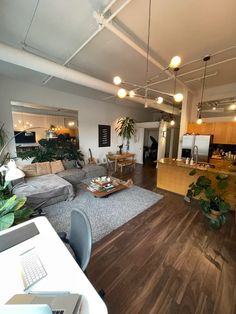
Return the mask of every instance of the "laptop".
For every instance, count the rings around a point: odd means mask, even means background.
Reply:
[[[42,305],[36,304],[38,305],[25,304],[21,304],[13,305],[7,304],[9,305],[0,305],[0,314],[51,314],[53,313],[51,309],[48,305]]]
[[[48,305],[51,309],[53,314],[79,314],[82,302],[82,295],[77,294],[63,293],[54,293],[50,294],[50,292],[44,292],[36,294],[17,294],[12,297],[7,303],[16,306],[21,304],[44,305]],[[45,308],[45,313],[37,311],[30,313],[35,314],[41,313],[44,314],[48,314]]]

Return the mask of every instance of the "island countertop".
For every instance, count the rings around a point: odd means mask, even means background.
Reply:
[[[218,168],[216,165],[215,168],[208,167],[209,164],[205,163],[200,163],[192,165],[187,164],[183,161],[185,160],[179,160],[168,158],[163,158],[158,161],[158,164],[164,164],[177,167],[183,167],[189,169],[190,172],[193,168],[194,169],[202,171],[206,171],[212,173],[221,173],[236,177],[236,172],[229,171],[227,167],[223,168],[222,167]]]
[[[196,181],[198,177],[204,175],[208,177],[212,180],[214,186],[217,183],[216,175],[220,173],[227,174],[228,176],[228,186],[226,191],[224,195],[226,200],[230,203],[232,209],[235,210],[236,208],[236,172],[230,172],[227,168],[223,169],[212,168],[200,166],[204,163],[192,165],[185,164],[184,161],[175,160],[167,158],[163,158],[158,161],[157,182],[157,187],[172,192],[182,195],[186,195],[188,188],[191,183]],[[192,169],[196,169],[196,174],[192,176],[188,175]]]

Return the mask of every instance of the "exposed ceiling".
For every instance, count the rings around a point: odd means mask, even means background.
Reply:
[[[87,1],[77,0],[1,0],[0,5],[0,42],[24,50],[60,64],[64,64],[66,60],[71,59],[66,66],[107,82],[112,83],[112,78],[118,74],[126,81],[144,84],[145,80],[146,58],[131,47],[108,28],[99,26],[94,16],[94,12],[101,13],[108,5],[112,4],[104,15],[106,20],[124,4],[127,5],[112,19],[112,26],[146,51],[147,41],[148,11],[148,0],[91,0]],[[206,85],[210,87],[236,82],[236,25],[235,21],[236,1],[232,0],[219,1],[211,0],[181,0],[177,1],[169,0],[152,0],[150,44],[150,56],[163,66],[167,66],[172,56],[177,55],[182,57],[183,65],[178,74],[180,80],[183,84],[178,84],[176,89],[180,90],[185,85],[194,92],[200,88],[203,69],[193,72],[192,71],[203,66],[203,61],[187,64],[193,60],[200,59],[207,54],[212,54],[230,47],[235,47],[210,58],[209,65],[218,63],[218,65],[207,68],[207,75],[212,75],[207,78]],[[114,102],[115,100],[104,93],[56,78],[52,78],[44,85],[47,76],[41,73],[0,61],[0,74],[56,89],[94,98]],[[173,80],[165,73],[160,74],[159,81],[168,80],[152,86],[153,88],[173,93]],[[149,78],[160,73],[160,69],[150,61],[149,66]],[[72,58],[70,57],[96,32],[98,33]],[[187,71],[192,73],[183,76]],[[225,60],[231,60],[224,63],[220,63]]]

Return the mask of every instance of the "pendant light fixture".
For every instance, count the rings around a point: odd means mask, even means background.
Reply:
[[[210,59],[210,55],[208,55],[204,57],[203,60],[205,64],[204,65],[204,71],[202,83],[201,96],[200,101],[198,105],[198,117],[196,122],[198,123],[196,124],[202,124],[203,121],[202,120],[201,112],[202,110],[203,99],[205,86],[206,73],[207,63]]]
[[[146,64],[145,79],[145,85],[142,86],[134,83],[128,82],[123,81],[121,77],[117,76],[113,77],[113,83],[118,86],[125,85],[128,90],[122,87],[118,90],[117,95],[120,98],[125,98],[126,96],[131,97],[135,97],[142,98],[146,101],[144,107],[147,108],[148,106],[148,99],[151,99],[158,104],[162,104],[165,99],[159,95],[166,95],[164,96],[173,97],[174,102],[178,103],[182,102],[183,98],[183,93],[174,93],[174,94],[161,91],[153,89],[154,88],[150,89],[149,85],[153,85],[154,83],[153,79],[148,79],[149,73],[150,46],[151,22],[151,16],[152,0],[149,0],[148,17],[147,40]],[[178,56],[174,56],[171,60],[168,66],[161,71],[162,72],[169,70],[174,72],[179,70],[179,67],[181,63],[181,58]],[[141,95],[137,92],[142,89],[143,93]],[[154,93],[158,93],[157,94],[153,100]],[[150,95],[148,95],[150,90],[153,93]],[[132,88],[129,90],[130,86]]]

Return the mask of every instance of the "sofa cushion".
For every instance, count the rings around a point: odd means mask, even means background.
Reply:
[[[107,171],[105,167],[99,165],[95,165],[90,164],[83,166],[83,170],[86,174],[86,178],[91,178],[96,177],[103,176],[107,175]]]
[[[63,164],[61,160],[54,160],[56,161],[51,161],[50,163],[51,169],[51,173],[54,174],[55,174],[64,170],[64,168]]]
[[[71,183],[71,184],[75,185],[79,183],[85,178],[86,174],[83,170],[75,168],[71,169],[69,169],[62,171],[56,174],[59,176]]]
[[[73,199],[74,195],[74,190],[72,185],[68,182],[62,178],[54,174],[49,174],[47,175],[39,176],[26,179],[25,182],[20,184],[13,187],[13,193],[19,197],[23,197],[23,196],[27,197],[28,204],[35,205],[41,204],[42,202],[46,201],[45,206],[64,200],[68,200],[69,201]]]
[[[50,174],[51,172],[50,162],[38,162],[40,163],[36,163],[37,174],[38,176],[43,175]]]
[[[37,171],[36,164],[29,164],[31,165],[27,165],[22,168],[24,169],[22,169],[26,176],[27,177],[32,177],[37,176]]]

